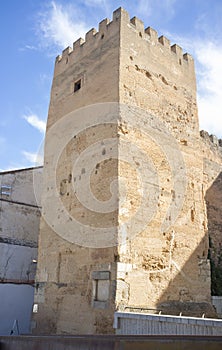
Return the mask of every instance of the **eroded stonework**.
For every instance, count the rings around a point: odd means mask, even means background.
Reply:
[[[151,28],[144,29],[143,23],[135,17],[130,20],[127,12],[122,9],[114,11],[112,21],[105,20],[100,23],[98,33],[93,29],[86,34],[86,39],[75,42],[72,49],[68,48],[56,59],[47,127],[44,168],[44,186],[42,200],[42,216],[40,228],[38,267],[35,300],[39,311],[34,315],[35,325],[33,332],[50,334],[113,333],[113,316],[115,310],[160,310],[169,314],[179,314],[216,316],[211,303],[211,286],[208,237],[209,211],[206,205],[206,195],[221,170],[221,156],[218,152],[217,166],[209,165],[215,157],[208,144],[200,137],[199,130],[196,97],[196,84],[193,58],[176,45],[170,46],[169,40],[163,36],[158,38],[156,31]]]

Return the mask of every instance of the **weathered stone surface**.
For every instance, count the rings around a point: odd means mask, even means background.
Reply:
[[[201,136],[204,160],[204,190],[208,223],[207,227],[209,236],[209,258],[211,262],[211,293],[215,296],[222,296],[222,254],[221,250],[222,240],[222,205],[221,207],[222,199],[222,153],[221,140],[219,140],[213,135],[209,135],[207,132],[201,131]]]
[[[156,32],[150,28],[144,31],[143,23],[135,18],[130,21],[128,13],[121,9],[113,13],[113,21],[101,24],[99,32],[92,31],[88,32],[84,43],[80,40],[74,43],[73,50],[68,48],[56,59],[47,127],[44,170],[43,207],[40,229],[37,281],[42,287],[38,313],[34,317],[36,324],[35,333],[75,334],[80,333],[108,333],[114,331],[112,327],[114,309],[134,308],[162,308],[167,303],[169,312],[180,312],[181,305],[188,311],[199,313],[201,307],[211,315],[215,313],[211,305],[210,284],[210,266],[208,258],[208,248],[207,213],[204,196],[216,174],[209,181],[209,169],[204,174],[205,160],[212,154],[208,146],[204,146],[199,134],[196,98],[196,85],[193,59],[188,55],[184,55],[178,46],[171,46],[165,37],[157,38]],[[104,282],[104,293],[99,290]],[[217,147],[217,142],[213,140],[213,147]]]

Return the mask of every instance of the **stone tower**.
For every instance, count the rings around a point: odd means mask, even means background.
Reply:
[[[210,300],[210,269],[207,257],[208,249],[207,222],[203,189],[203,160],[199,131],[196,98],[196,84],[193,58],[176,45],[171,46],[169,41],[165,36],[158,37],[157,32],[151,28],[144,29],[143,22],[135,17],[131,19],[125,9],[114,10],[112,22],[106,19],[99,24],[99,30],[91,29],[86,35],[85,40],[80,39],[56,58],[47,126],[44,168],[44,187],[42,201],[42,216],[40,228],[38,266],[35,298],[34,333],[63,334],[113,333],[113,317],[115,310],[153,309],[172,314],[186,310],[188,315],[198,316],[200,312],[209,315],[212,311]]]

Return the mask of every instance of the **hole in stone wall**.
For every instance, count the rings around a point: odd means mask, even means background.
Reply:
[[[193,209],[191,209],[191,221],[194,222],[195,218],[195,210]]]
[[[75,92],[81,89],[81,79],[80,79],[74,83],[74,92]]]

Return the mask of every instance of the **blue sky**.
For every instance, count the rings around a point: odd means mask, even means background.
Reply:
[[[1,48],[1,60],[0,71],[1,83],[0,126],[0,170],[5,170],[33,166],[35,162],[35,156],[43,140],[49,102],[50,91],[55,57],[68,45],[72,46],[72,42],[82,36],[92,27],[97,27],[98,23],[105,17],[112,18],[112,11],[121,6],[129,12],[131,17],[136,16],[144,21],[145,27],[150,26],[157,30],[159,35],[163,34],[169,38],[172,44],[176,43],[183,47],[184,51],[191,53],[195,59],[197,78],[200,127],[222,138],[222,125],[221,121],[222,101],[222,20],[222,0],[174,0],[120,1],[98,0],[69,1],[57,0],[53,1],[41,0],[9,0],[1,3],[0,22],[1,35],[0,40]]]

